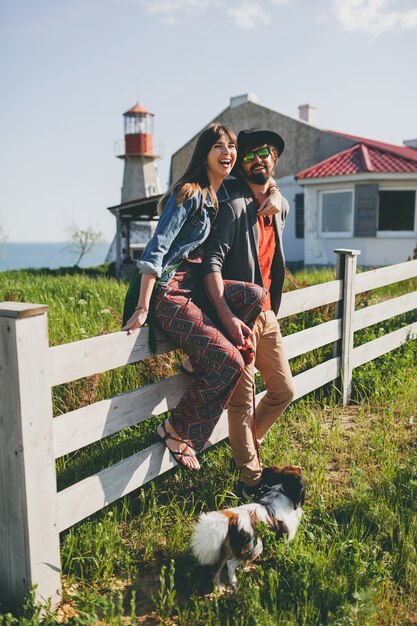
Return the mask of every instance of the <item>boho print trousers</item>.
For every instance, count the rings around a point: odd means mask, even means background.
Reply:
[[[226,406],[244,368],[244,361],[236,346],[231,343],[206,313],[196,304],[194,296],[198,292],[202,294],[201,281],[198,277],[197,264],[183,263],[171,281],[166,285],[159,287],[155,300],[155,320],[160,329],[189,356],[195,373],[193,379],[176,408],[171,412],[170,423],[180,438],[186,440],[198,453],[205,447],[217,422]],[[260,286],[238,281],[224,281],[226,299],[231,310],[251,328],[261,311],[267,292]]]

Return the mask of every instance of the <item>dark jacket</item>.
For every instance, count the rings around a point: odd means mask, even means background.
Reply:
[[[259,239],[259,232],[257,220],[257,205],[253,200],[248,186],[242,181],[227,181],[226,186],[229,196],[228,200],[219,202],[219,211],[209,237],[205,243],[202,270],[203,276],[213,272],[222,272],[223,279],[240,280],[257,284],[263,286],[262,277],[258,259]],[[274,221],[276,240],[276,247],[271,269],[272,281],[270,292],[272,309],[277,314],[280,305],[285,274],[285,261],[282,242],[282,233],[289,208],[287,200],[283,198],[281,211],[274,216]]]

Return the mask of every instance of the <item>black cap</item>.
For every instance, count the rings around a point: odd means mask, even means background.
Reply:
[[[240,157],[248,148],[250,148],[261,145],[265,143],[276,147],[279,156],[281,156],[285,147],[285,143],[282,137],[273,131],[265,130],[241,130],[238,135],[238,152]]]

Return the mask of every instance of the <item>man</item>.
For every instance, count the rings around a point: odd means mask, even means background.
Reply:
[[[231,340],[237,345],[242,345],[251,331],[230,309],[224,296],[223,279],[243,280],[263,286],[269,291],[264,308],[257,320],[250,338],[255,356],[254,361],[246,367],[228,405],[229,437],[234,459],[241,473],[242,497],[247,498],[260,496],[266,487],[262,481],[262,468],[259,457],[259,447],[268,431],[292,400],[295,392],[288,360],[285,354],[281,333],[276,317],[280,304],[285,274],[285,264],[282,243],[282,232],[289,208],[287,200],[283,197],[280,211],[272,216],[259,209],[268,194],[268,188],[278,160],[284,149],[284,140],[277,134],[270,131],[241,131],[238,136],[237,179],[228,189],[230,200],[220,203],[217,219],[206,245],[203,263],[203,273],[206,290],[219,318]],[[266,393],[254,409],[254,366],[260,371],[266,386]]]

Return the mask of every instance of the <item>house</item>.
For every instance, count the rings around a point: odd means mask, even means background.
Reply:
[[[304,260],[306,264],[320,265],[334,263],[334,248],[352,248],[362,250],[358,263],[366,266],[399,263],[412,256],[417,238],[417,212],[416,208],[417,174],[417,149],[406,146],[402,147],[357,137],[352,137],[356,142],[353,146],[298,173],[295,178],[304,187]],[[302,210],[298,209],[299,224],[303,222]]]
[[[291,208],[284,233],[284,243],[287,261],[311,264],[334,264],[334,247],[345,247],[361,249],[362,253],[358,260],[359,265],[379,265],[404,261],[411,255],[416,243],[416,213],[415,200],[417,181],[417,141],[407,146],[395,146],[350,135],[318,128],[315,124],[315,107],[311,105],[299,106],[299,120],[260,105],[254,93],[230,98],[229,106],[212,120],[230,126],[237,134],[240,130],[261,128],[280,132],[287,146],[277,166],[276,177],[282,192],[288,200]],[[189,161],[199,132],[171,156],[171,183],[180,177]],[[350,159],[361,164],[345,168],[334,164]],[[326,162],[335,165],[334,174],[325,169],[316,170],[319,165],[326,169]],[[330,230],[340,226],[342,231]],[[364,160],[367,153],[370,162]]]

